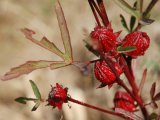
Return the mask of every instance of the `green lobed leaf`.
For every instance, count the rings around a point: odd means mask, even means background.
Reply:
[[[121,21],[122,24],[125,29],[129,32],[129,28],[128,27],[125,19],[123,15],[120,15]]]
[[[32,87],[34,93],[37,99],[41,100],[41,98],[42,100],[41,95],[37,86],[34,82],[35,81],[30,80],[30,83]]]
[[[68,28],[66,22],[62,8],[60,4],[59,0],[56,0],[55,5],[55,9],[58,21],[59,26],[60,28],[62,40],[64,45],[65,51],[66,57],[65,55],[65,60],[69,61],[73,61],[72,50],[71,42]]]
[[[38,99],[24,97],[18,97],[20,98],[16,98],[15,101],[22,104],[26,104],[27,101],[34,101]]]
[[[131,52],[137,49],[135,48],[137,47],[133,46],[122,47],[121,46],[117,48],[118,53],[122,53]]]
[[[38,107],[39,107],[41,102],[39,101],[37,101],[35,105],[32,109],[31,111],[36,111]]]
[[[64,60],[65,61],[48,61],[44,60],[36,61],[29,61],[17,67],[12,68],[9,72],[7,72],[4,76],[0,77],[0,80],[8,80],[19,77],[20,76],[24,74],[27,74],[37,69],[39,69],[49,67],[52,69],[54,69],[66,66],[72,64],[73,60],[72,51],[71,43],[69,33],[65,19],[63,11],[59,2],[59,0],[55,0],[55,7],[57,15],[57,20],[58,18],[59,25],[61,32],[61,34],[65,50],[65,54],[59,50],[55,44],[51,42],[45,37],[44,37],[39,41],[33,38],[33,36],[35,33],[34,31],[27,28],[22,29],[20,30],[24,33],[25,37],[34,43],[56,54]]]

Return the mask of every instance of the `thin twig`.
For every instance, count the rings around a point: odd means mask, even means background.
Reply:
[[[90,6],[95,18],[98,25],[99,26],[101,26],[100,22],[97,15],[92,3],[91,0],[88,0]]]
[[[143,14],[143,16],[147,16],[148,14],[156,4],[158,1],[159,0],[151,0],[151,1]]]
[[[68,101],[72,101],[71,102],[79,104],[83,106],[88,107],[92,109],[96,110],[109,114],[114,115],[120,117],[125,118],[122,114],[114,112],[114,111],[107,110],[96,106],[92,105],[79,101],[72,98],[68,97]]]
[[[104,6],[103,0],[97,0],[97,2],[99,6],[99,8],[101,12],[102,16],[102,20],[105,26],[107,27],[109,23],[109,20]]]

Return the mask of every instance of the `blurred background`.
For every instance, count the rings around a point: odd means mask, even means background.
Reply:
[[[69,94],[74,98],[95,105],[111,109],[113,108],[113,98],[116,89],[120,89],[114,85],[110,90],[106,87],[101,89],[95,89],[99,84],[99,82],[95,80],[92,74],[92,66],[89,75],[85,76],[79,71],[79,69],[73,66],[59,69],[52,71],[48,69],[37,70],[28,75],[24,75],[13,80],[4,82],[0,81],[0,120],[10,120],[8,119],[17,120],[112,120],[119,119],[112,116],[74,104],[70,103],[71,109],[64,103],[62,111],[49,107],[45,107],[46,103],[42,104],[37,111],[33,112],[30,111],[34,104],[29,102],[28,105],[22,105],[15,102],[14,99],[21,96],[32,97],[34,96],[29,81],[30,79],[35,81],[39,88],[43,98],[47,98],[51,88],[50,85],[55,85],[57,82],[69,88]],[[40,39],[45,36],[54,43],[63,51],[63,47],[56,17],[52,0],[34,0],[30,1],[24,0],[0,0],[0,77],[11,68],[19,65],[29,60],[60,60],[57,56],[34,44],[27,40],[20,31],[20,29],[26,27],[36,31],[35,38]],[[95,21],[90,8],[86,0],[61,0],[61,2],[70,32],[73,49],[74,59],[78,61],[85,61],[95,59],[95,56],[88,52],[84,46],[83,39],[85,39],[84,31],[92,31],[95,25]],[[160,91],[160,19],[159,10],[160,2],[159,1],[151,13],[151,18],[155,19],[155,22],[149,26],[143,27],[142,31],[146,31],[151,39],[151,44],[144,57],[139,57],[137,61],[134,61],[136,79],[138,84],[141,79],[143,71],[146,67],[148,70],[147,79],[143,90],[142,95],[146,102],[149,102],[149,92],[152,82],[157,81],[157,91]],[[121,36],[123,38],[127,33],[123,28],[120,22],[120,13],[124,15],[129,20],[130,16],[121,9],[111,0],[106,0],[105,4],[107,8],[107,12],[113,28],[115,32],[123,29]],[[145,1],[144,9],[149,2],[150,1]],[[132,5],[134,1],[126,0]],[[147,109],[151,112],[154,109]],[[155,112],[159,112],[158,108]]]

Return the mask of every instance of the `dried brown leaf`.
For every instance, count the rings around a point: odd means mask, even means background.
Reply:
[[[116,112],[122,114],[127,117],[133,120],[144,120],[142,118],[135,114],[128,111],[124,111],[126,110],[120,108],[116,108],[115,111]]]
[[[58,64],[59,66],[62,62],[63,63],[65,62],[55,61],[47,61],[41,60],[39,61],[29,61],[17,67],[13,68],[2,77],[0,79],[3,80],[8,80],[19,77],[20,76],[24,74],[27,74],[37,69],[45,68],[47,67],[52,67],[52,70],[53,68],[52,66],[56,65],[55,66]],[[58,67],[54,67],[54,69],[58,68]]]
[[[141,81],[139,88],[139,94],[141,94],[141,92],[144,86],[146,79],[147,74],[147,70],[146,68],[143,72],[142,78]]]
[[[160,92],[158,93],[154,96],[154,101],[159,101],[160,99]]]
[[[150,94],[152,101],[155,94],[156,84],[156,83],[155,81],[152,85],[151,89],[150,90]]]
[[[58,21],[61,33],[62,40],[64,45],[65,51],[66,56],[67,54],[66,59],[66,60],[69,59],[69,61],[72,61],[73,57],[72,59],[72,49],[70,37],[68,28],[66,22],[62,8],[60,4],[59,0],[56,0],[55,5],[55,9],[57,16]],[[70,58],[67,58],[68,57]]]
[[[63,58],[64,54],[57,48],[55,44],[51,42],[45,37],[44,37],[39,41],[35,39],[32,37],[35,33],[35,32],[27,28],[25,28],[20,30],[24,33],[25,37],[34,43],[52,52],[56,54],[62,58]]]

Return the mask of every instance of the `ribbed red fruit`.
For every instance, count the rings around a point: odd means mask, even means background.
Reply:
[[[127,92],[119,91],[115,94],[114,100],[115,108],[120,108],[130,112],[133,112],[136,108],[135,103],[134,105],[134,100],[132,98]]]
[[[136,48],[136,50],[129,52],[125,53],[130,56],[135,57],[139,56],[144,55],[145,52],[148,48],[150,44],[150,39],[148,35],[144,32],[136,31],[137,32],[133,32],[129,34],[125,37],[124,42],[122,46],[124,47],[129,46],[135,46]]]
[[[116,75],[114,73],[106,63],[104,59],[103,61],[98,61],[95,63],[94,70],[95,77],[104,85],[112,85],[115,81],[116,79]],[[112,62],[112,66],[115,68],[117,75],[120,75],[122,73],[122,69],[121,68],[116,62]]]
[[[114,33],[113,34],[113,30],[111,28],[101,27],[98,26],[93,29],[95,30],[91,32],[90,36],[92,39],[93,44],[93,48],[101,53],[111,52],[111,54],[113,54],[117,51],[116,50],[117,36],[120,34]]]
[[[52,108],[58,107],[58,109],[61,109],[62,108],[62,104],[67,102],[67,88],[63,88],[62,86],[57,83],[55,87],[52,87],[52,88],[49,94],[48,98],[47,102],[48,100],[48,105],[50,105],[54,107]]]

